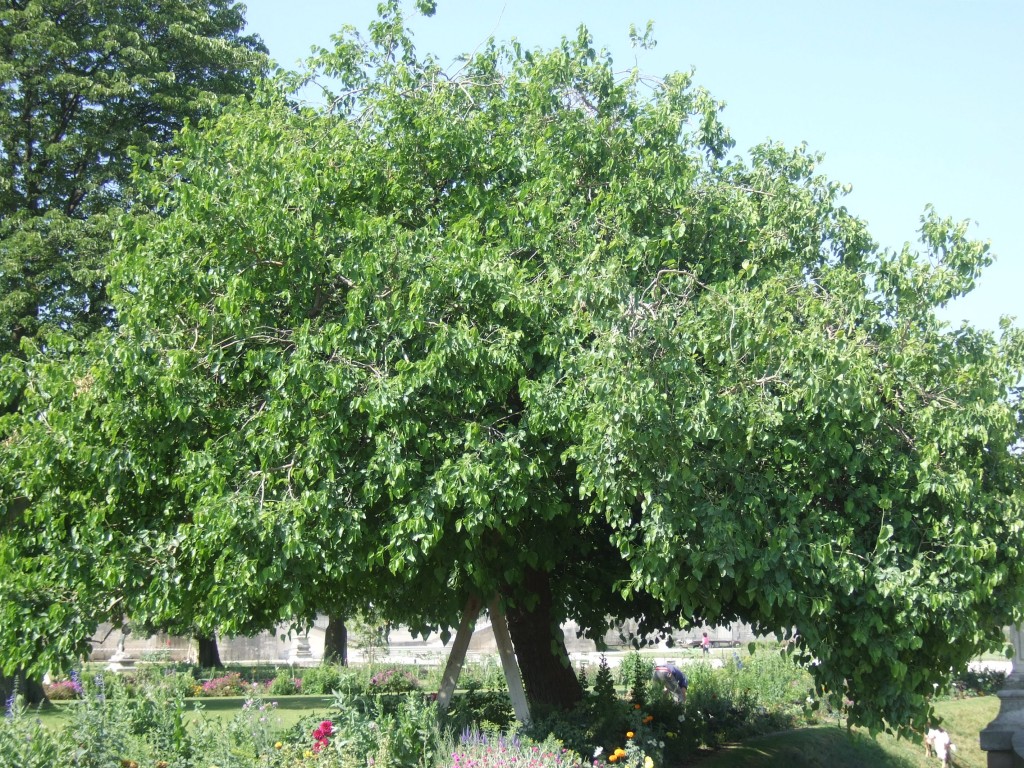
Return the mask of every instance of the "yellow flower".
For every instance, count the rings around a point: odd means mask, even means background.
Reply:
[[[626,736],[627,739],[632,739],[635,735],[633,731],[627,731]]]
[[[279,750],[283,748],[283,744],[280,740],[274,743],[274,748]]]
[[[619,759],[619,755],[616,753],[612,753],[611,755],[610,753],[608,760],[613,763],[617,761]]]
[[[304,758],[310,758],[314,755],[312,751],[307,749],[303,753]]]
[[[617,748],[614,753],[617,757],[622,757],[626,755],[626,754],[625,750],[621,748]]]
[[[654,764],[653,759],[649,756],[645,756],[644,763],[644,768],[653,768]]]

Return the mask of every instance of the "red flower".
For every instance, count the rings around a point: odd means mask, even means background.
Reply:
[[[329,720],[325,720],[320,723],[320,728],[322,731],[324,736],[330,736],[333,732],[333,722]]]

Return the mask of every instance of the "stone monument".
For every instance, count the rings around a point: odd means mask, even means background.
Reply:
[[[121,671],[134,667],[135,661],[127,652],[125,648],[127,636],[132,632],[129,623],[124,623],[121,628],[121,634],[118,640],[115,653],[111,655],[107,669],[114,671]]]
[[[307,632],[297,633],[293,641],[292,649],[287,661],[288,664],[294,666],[307,666],[314,665],[317,661],[313,658],[307,630]]]
[[[1011,670],[1002,689],[997,694],[1000,700],[1000,709],[997,717],[980,734],[980,748],[987,753],[987,768],[1024,768],[1024,632],[1021,625],[1010,627],[1010,637],[1014,651],[1011,663]]]

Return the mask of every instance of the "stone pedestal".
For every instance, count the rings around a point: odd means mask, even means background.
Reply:
[[[106,668],[112,671],[123,671],[134,668],[135,663],[135,659],[123,652],[117,652],[110,657],[109,662]]]
[[[987,768],[1024,768],[1024,636],[1021,626],[1011,628],[1010,635],[1014,650],[1011,671],[1002,690],[996,693],[1000,700],[1000,710],[997,716],[980,734],[980,748],[987,753]]]
[[[130,627],[127,623],[122,626],[121,634],[118,640],[115,653],[111,655],[107,669],[113,671],[123,671],[134,667],[135,661],[125,650],[127,637],[131,631]]]
[[[291,652],[287,660],[287,664],[295,666],[309,666],[315,663],[309,642],[308,633],[296,634],[293,644]]]

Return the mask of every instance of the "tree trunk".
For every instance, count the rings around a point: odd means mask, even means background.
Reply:
[[[344,621],[341,617],[331,614],[328,618],[328,624],[325,632],[324,661],[337,663],[347,667],[347,630]]]
[[[562,616],[555,614],[550,574],[532,570],[527,576],[522,593],[536,595],[538,600],[532,611],[526,611],[522,604],[509,605],[506,612],[508,626],[532,711],[569,710],[582,700],[583,692],[570,662],[561,627]]]
[[[197,636],[198,654],[198,666],[203,669],[214,668],[218,669],[223,668],[219,653],[216,637],[213,635],[209,636]]]
[[[49,703],[41,683],[38,679],[27,677],[19,670],[14,676],[0,676],[0,701],[4,704],[9,701],[16,688],[18,694],[24,698],[24,703],[32,707]]]

